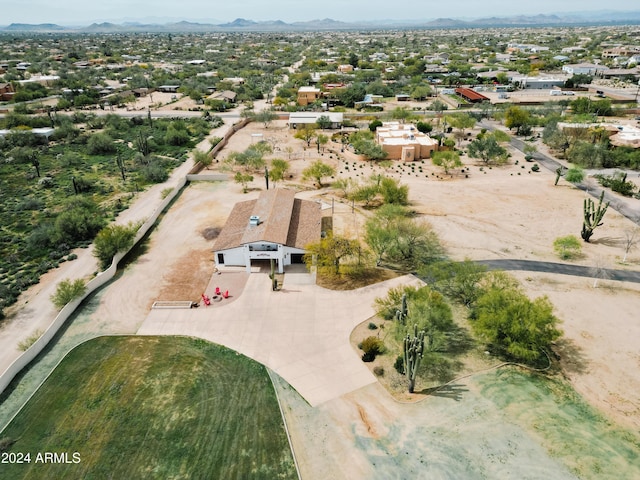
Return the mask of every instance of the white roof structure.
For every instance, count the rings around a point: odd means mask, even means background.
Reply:
[[[303,86],[299,88],[298,92],[303,93],[318,93],[321,91],[318,88],[310,86]]]
[[[438,142],[426,134],[418,131],[414,125],[406,124],[401,124],[397,122],[384,122],[383,125],[376,129],[376,135],[378,143],[382,145],[409,145],[418,144],[426,146],[437,146]]]
[[[297,124],[311,124],[316,123],[319,118],[323,116],[328,117],[331,123],[339,124],[343,123],[344,116],[342,112],[291,112],[289,116],[289,122]]]

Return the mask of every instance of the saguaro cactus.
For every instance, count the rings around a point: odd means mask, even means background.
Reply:
[[[423,357],[425,341],[425,335],[424,331],[418,332],[417,325],[414,324],[414,331],[412,336],[408,333],[404,340],[403,345],[404,358],[405,374],[408,380],[408,387],[409,393],[414,393],[415,381],[420,363]]]
[[[404,325],[408,316],[408,312],[407,299],[406,293],[402,295],[401,305],[401,309],[400,310],[396,310],[395,319],[401,323],[403,325]]]
[[[590,198],[584,200],[584,216],[583,225],[581,233],[581,236],[585,242],[589,242],[595,228],[602,225],[601,221],[609,205],[609,201],[603,206],[604,191],[602,191],[597,208],[596,210],[593,200]]]

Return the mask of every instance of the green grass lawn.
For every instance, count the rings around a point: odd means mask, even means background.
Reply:
[[[5,452],[30,453],[30,464],[0,464],[0,478],[27,479],[147,479],[293,479],[297,476],[273,387],[263,366],[229,349],[201,340],[179,337],[103,337],[88,342],[74,349],[61,363],[25,407],[0,435],[3,443],[8,439],[14,442]],[[38,454],[47,452],[66,453],[71,463],[75,452],[79,454],[79,463],[56,464],[37,462]]]

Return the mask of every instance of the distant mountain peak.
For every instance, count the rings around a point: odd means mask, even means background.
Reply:
[[[470,19],[453,18],[388,20],[345,22],[328,18],[286,23],[281,20],[265,21],[256,21],[240,17],[228,23],[206,23],[211,20],[200,23],[185,20],[172,22],[165,18],[152,17],[146,22],[130,18],[115,23],[106,21],[101,23],[96,22],[86,27],[74,26],[66,27],[50,23],[38,24],[13,23],[7,26],[0,26],[0,31],[51,32],[85,32],[98,33],[121,32],[210,32],[227,30],[256,31],[328,31],[332,30],[405,28],[442,29],[500,27],[534,26],[555,25],[577,26],[581,25],[640,24],[640,9],[629,11],[609,11],[549,14],[498,16]]]
[[[233,21],[225,24],[218,25],[224,27],[245,27],[254,26],[258,24],[258,23],[252,20],[248,20],[243,18],[237,18]]]

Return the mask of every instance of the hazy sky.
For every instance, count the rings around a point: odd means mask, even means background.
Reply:
[[[114,21],[154,18],[159,21],[175,20],[208,21],[215,20],[225,22],[240,17],[253,20],[282,20],[287,22],[329,18],[343,21],[393,19],[432,19],[440,17],[460,18],[567,12],[599,11],[609,9],[617,11],[640,10],[640,3],[636,0],[617,0],[613,2],[603,2],[599,0],[537,0],[533,1],[459,0],[455,2],[424,0],[325,0],[321,1],[279,0],[233,0],[229,1],[193,0],[4,0],[0,14],[0,26],[12,23],[28,23],[87,24],[97,21]]]

